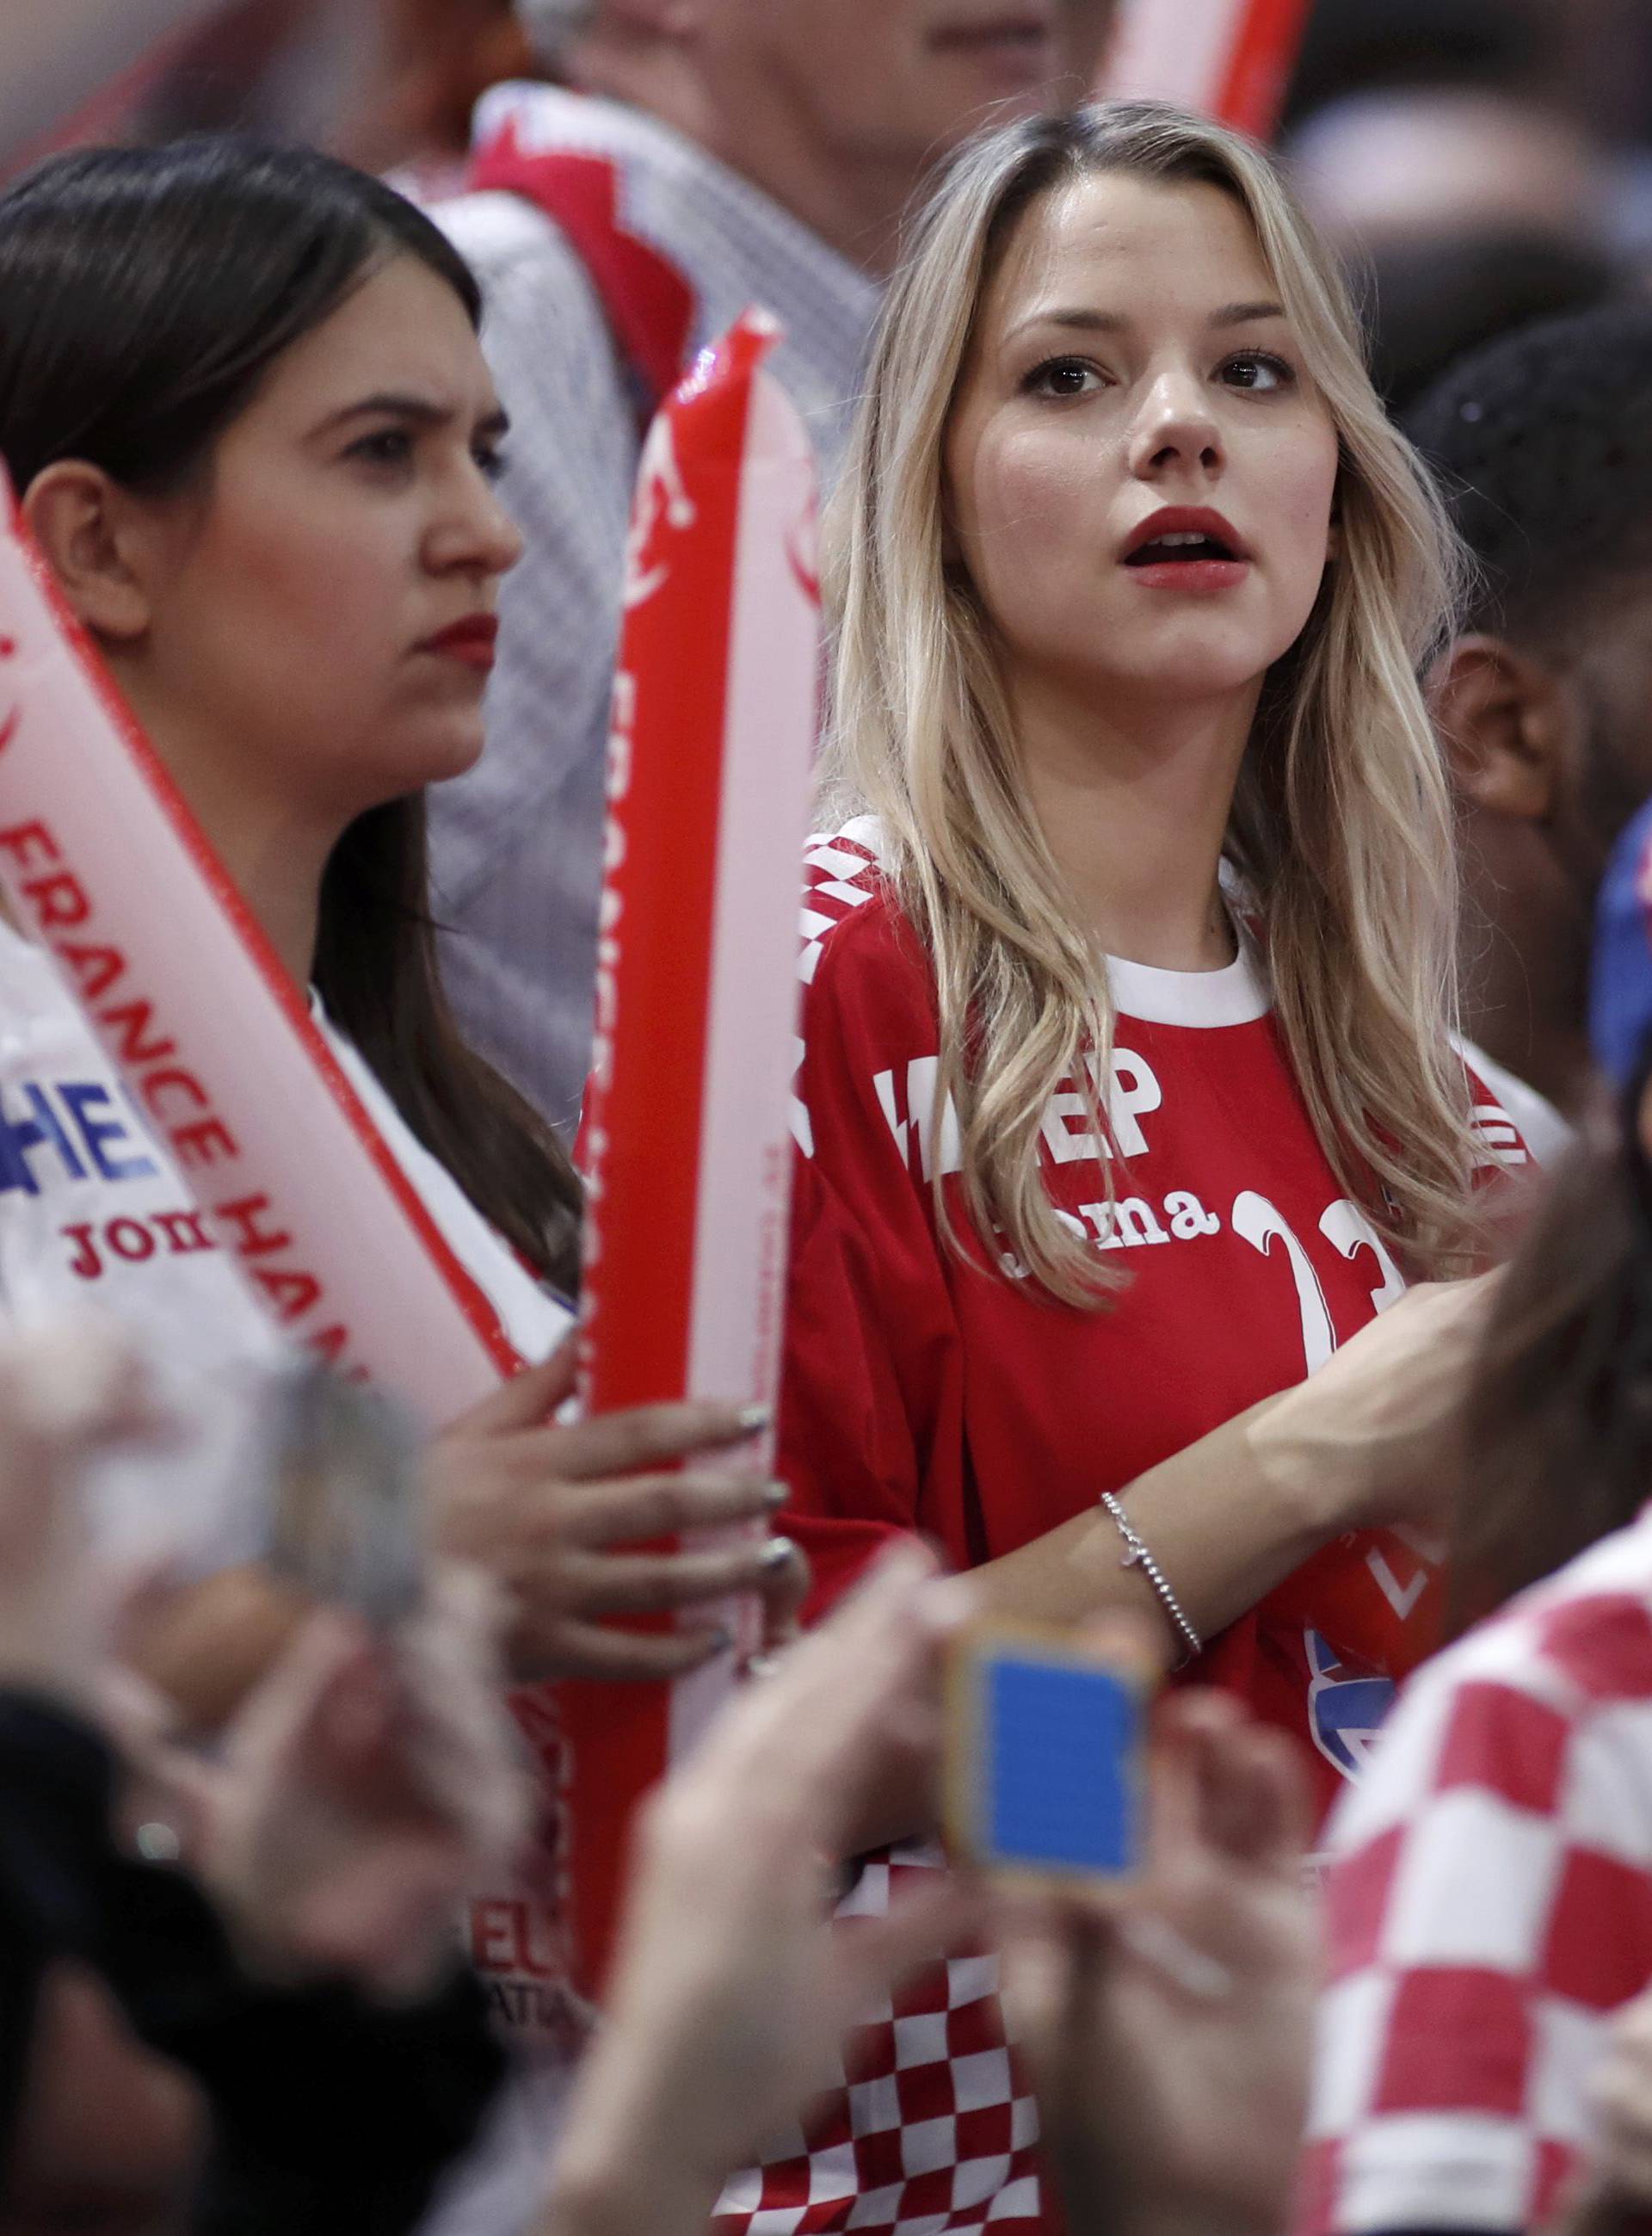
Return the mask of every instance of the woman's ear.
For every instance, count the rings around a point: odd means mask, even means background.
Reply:
[[[103,470],[82,460],[56,461],[36,476],[23,496],[21,510],[70,608],[95,637],[112,646],[128,645],[146,634],[151,621],[150,602],[139,572],[132,563],[134,543],[128,497]]]

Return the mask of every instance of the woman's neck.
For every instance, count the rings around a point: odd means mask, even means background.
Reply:
[[[1041,679],[1010,680],[1009,696],[1030,801],[1050,849],[1085,920],[1109,954],[1169,970],[1209,970],[1233,960],[1233,935],[1220,898],[1219,868],[1235,792],[1261,686],[1238,697],[1195,705],[1111,700],[1105,709]]]
[[[143,725],[219,860],[297,985],[305,989],[313,976],[323,874],[348,819],[295,803],[249,783],[247,756],[226,753],[220,744],[193,738],[186,728],[150,714]]]

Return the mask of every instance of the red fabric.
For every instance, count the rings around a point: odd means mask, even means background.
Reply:
[[[1514,1978],[1490,1969],[1439,1966],[1413,1969],[1400,1980],[1394,1999],[1386,2055],[1380,2072],[1373,2105],[1375,2112],[1391,2114],[1443,2110],[1461,2102],[1465,2088],[1484,2111],[1511,2117],[1521,2110],[1531,2044],[1530,2009]]]
[[[1517,1722],[1511,1723],[1501,1688],[1491,1685],[1470,1684],[1457,1695],[1434,1781],[1442,1792],[1459,1785],[1496,1792],[1512,1807],[1547,1812],[1557,1805],[1568,1733],[1564,1718],[1537,1702],[1526,1703]]]
[[[481,142],[473,155],[469,183],[474,189],[513,192],[532,202],[554,221],[577,252],[601,301],[605,315],[626,361],[646,385],[644,418],[651,417],[681,376],[692,328],[696,299],[687,279],[660,251],[626,228],[620,206],[620,175],[614,161],[601,155],[525,147],[513,119],[494,139]]]

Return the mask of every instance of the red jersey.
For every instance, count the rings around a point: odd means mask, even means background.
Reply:
[[[791,1291],[781,1424],[782,1470],[795,1489],[795,1524],[829,1601],[888,1535],[920,1529],[963,1568],[1003,1555],[1058,1527],[1251,1405],[1298,1382],[1405,1290],[1405,1279],[1365,1212],[1340,1183],[1314,1132],[1273,1015],[1263,968],[1249,944],[1227,970],[1189,975],[1115,961],[1110,967],[1118,1020],[1106,1108],[1118,1161],[1112,1188],[1074,1082],[1054,1095],[1042,1128],[1040,1159],[1051,1200],[1128,1279],[1099,1310],[1064,1305],[1019,1273],[1000,1244],[968,1265],[938,1236],[930,1187],[938,1163],[958,1231],[968,1235],[954,1126],[931,1123],[939,1028],[931,970],[875,859],[876,824],[866,818],[809,848]],[[1210,1646],[1194,1674],[1243,1691],[1258,1713],[1314,1742],[1327,1803],[1354,1768],[1393,1680],[1432,1646],[1433,1568],[1390,1533],[1360,1533],[1329,1549]],[[1475,1117],[1487,1165],[1524,1165],[1525,1148],[1501,1110],[1480,1097]]]
[[[1405,1289],[1401,1272],[1326,1159],[1290,1069],[1258,958],[1248,944],[1229,969],[1198,975],[1111,964],[1118,1026],[1105,1108],[1118,1161],[1111,1190],[1075,1082],[1052,1098],[1039,1148],[1046,1187],[1061,1214],[1131,1277],[1111,1304],[1092,1311],[1059,1304],[1020,1273],[1000,1240],[967,1262],[938,1235],[930,1184],[939,1170],[958,1232],[968,1235],[954,1122],[932,1112],[940,1034],[931,967],[876,863],[877,825],[869,818],[810,844],[807,857],[796,1174],[779,1464],[795,1495],[788,1525],[809,1550],[827,1604],[891,1535],[921,1530],[967,1569],[1040,1537],[1250,1405],[1299,1381]],[[849,2036],[842,2083],[724,2193],[717,2236],[857,2230],[876,2236],[1051,2229],[1055,2222],[1037,2161],[1037,2111],[1004,2035],[994,1956],[976,1952],[928,1968]],[[1209,1647],[1192,1674],[1242,1691],[1262,1717],[1313,1741],[1326,1800],[1354,1771],[1402,1672],[1430,1649],[1437,1584],[1433,1564],[1389,1533],[1360,1533],[1330,1547]],[[843,1908],[848,1918],[882,1910],[901,1878],[941,1863],[938,1851],[910,1848],[869,1860]],[[1500,1110],[1482,1099],[1476,1114],[1489,1163],[1524,1164],[1524,1147]]]

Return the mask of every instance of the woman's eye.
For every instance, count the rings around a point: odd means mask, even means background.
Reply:
[[[1284,359],[1265,352],[1245,352],[1224,362],[1220,375],[1228,385],[1252,392],[1274,392],[1293,384],[1295,378],[1294,370]]]
[[[489,483],[495,483],[503,476],[508,463],[504,449],[497,442],[485,441],[473,445],[472,455],[478,470]]]
[[[413,450],[412,437],[406,429],[388,428],[362,437],[350,446],[345,455],[373,465],[393,467],[403,465],[410,461]]]
[[[1024,392],[1065,398],[1090,393],[1101,385],[1102,377],[1096,367],[1084,360],[1074,358],[1053,358],[1039,365],[1026,376],[1022,384]]]

